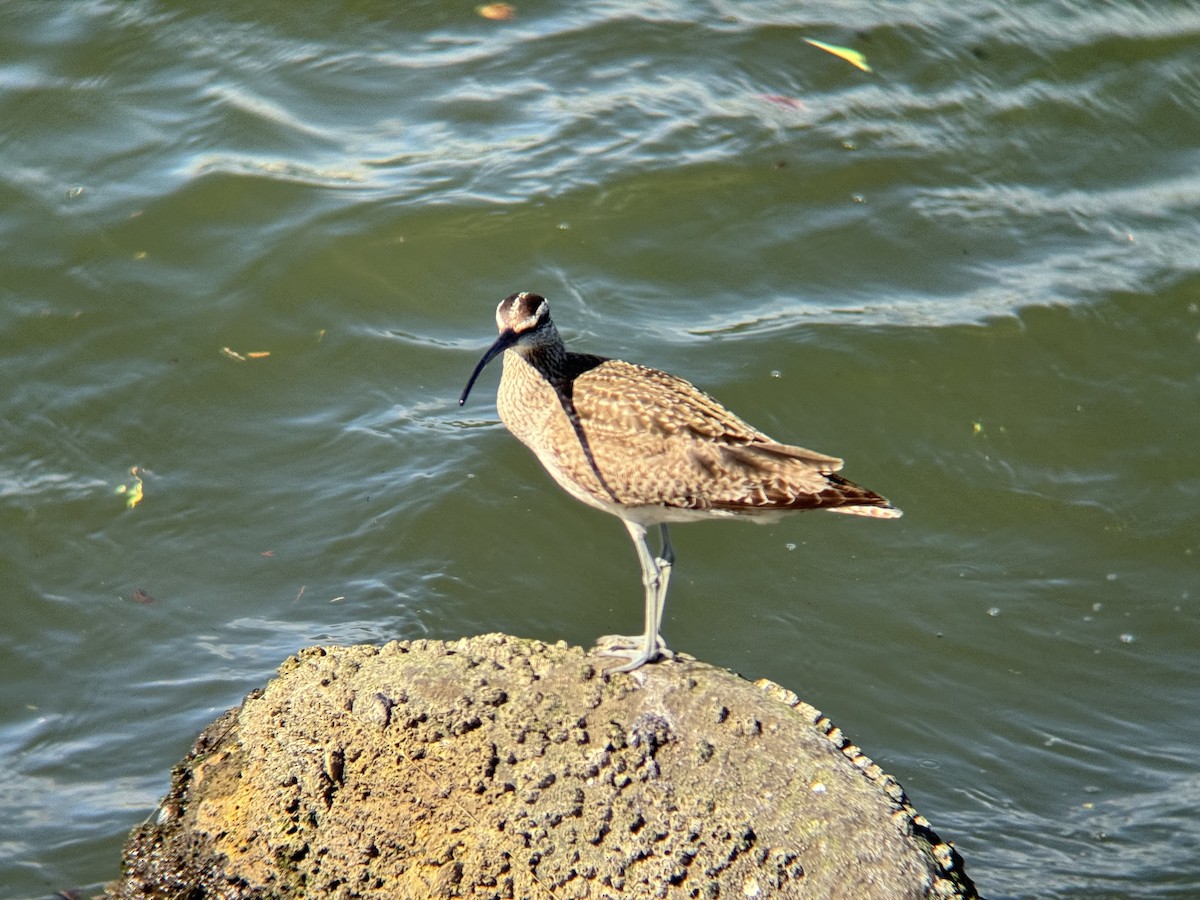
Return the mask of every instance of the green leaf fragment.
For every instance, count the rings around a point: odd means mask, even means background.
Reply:
[[[840,58],[850,63],[861,70],[867,72],[873,71],[867,62],[864,54],[858,51],[808,38],[803,38],[805,42]]]

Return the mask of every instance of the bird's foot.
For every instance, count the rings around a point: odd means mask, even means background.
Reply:
[[[626,660],[624,664],[606,669],[608,674],[632,671],[647,663],[662,659],[673,659],[675,654],[666,645],[661,636],[657,636],[654,648],[648,651],[645,646],[646,642],[644,635],[607,635],[599,638],[593,651],[597,655],[614,657]]]
[[[640,650],[645,643],[645,635],[618,635],[614,634],[602,636],[598,638],[594,649],[596,653],[604,655],[617,655],[620,651]],[[667,658],[672,658],[674,654],[668,649],[660,634],[656,639],[656,649]]]

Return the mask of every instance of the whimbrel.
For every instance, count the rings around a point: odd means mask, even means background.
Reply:
[[[577,500],[620,518],[633,540],[640,563],[645,594],[643,635],[600,637],[597,652],[627,660],[609,672],[626,672],[671,653],[659,633],[674,556],[666,525],[712,518],[739,518],[768,523],[792,512],[812,509],[879,518],[898,518],[902,513],[884,498],[837,475],[843,460],[776,441],[757,430],[685,380],[649,367],[567,350],[550,316],[548,301],[536,294],[521,291],[502,300],[495,311],[499,336],[478,362],[458,402],[462,405],[483,368],[498,355],[505,354],[496,407],[506,428],[533,452],[556,482]],[[653,557],[646,540],[648,527],[660,527],[661,553]]]

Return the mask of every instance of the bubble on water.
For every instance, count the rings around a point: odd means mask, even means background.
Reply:
[[[776,379],[780,378],[782,374],[780,370],[775,369],[770,372],[771,377]]]
[[[1115,573],[1108,573],[1105,577],[1107,581],[1112,582],[1118,580],[1118,575]]]
[[[1119,640],[1123,643],[1127,643],[1126,644],[1134,642],[1135,638],[1134,634],[1128,633],[1123,633],[1119,636]]]
[[[992,607],[988,609],[987,614],[992,617],[997,617],[1000,615],[1001,611],[999,607]]]
[[[797,543],[790,542],[785,544],[786,549],[790,551],[797,549]]]

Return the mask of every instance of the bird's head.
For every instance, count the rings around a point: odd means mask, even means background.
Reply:
[[[528,353],[534,351],[539,347],[558,345],[561,341],[550,318],[548,301],[538,294],[523,291],[509,296],[500,302],[496,311],[496,319],[499,335],[480,360],[473,371],[459,401],[460,406],[464,404],[477,378],[488,363],[508,349],[515,349],[519,352]]]

